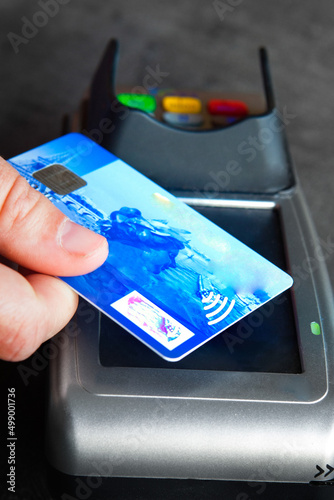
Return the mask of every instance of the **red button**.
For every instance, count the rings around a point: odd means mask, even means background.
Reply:
[[[237,116],[239,117],[248,115],[249,112],[248,107],[244,102],[235,100],[212,99],[207,103],[208,112],[213,115],[218,115]]]

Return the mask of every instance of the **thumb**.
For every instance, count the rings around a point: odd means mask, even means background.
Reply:
[[[22,266],[40,273],[61,276],[74,276],[88,273],[100,266],[105,260],[108,254],[108,244],[105,238],[71,221],[43,195],[32,188],[26,180],[7,162],[0,157],[0,254]]]

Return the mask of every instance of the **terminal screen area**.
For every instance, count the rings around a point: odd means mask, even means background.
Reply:
[[[296,374],[302,372],[291,292],[289,289],[227,329],[178,362],[171,362],[164,360],[110,319],[102,314],[100,324],[100,363],[107,367],[128,367],[161,368],[192,370],[238,371],[249,372],[286,373]],[[287,272],[287,264],[283,240],[279,209],[259,209],[204,207],[193,207],[203,215],[283,270]]]

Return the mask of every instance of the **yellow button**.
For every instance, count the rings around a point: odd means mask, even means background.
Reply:
[[[178,113],[182,114],[195,113],[200,113],[202,107],[200,99],[194,97],[172,96],[165,96],[162,101],[162,105],[164,110],[168,112]]]

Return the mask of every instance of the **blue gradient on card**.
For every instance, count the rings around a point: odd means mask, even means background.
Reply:
[[[175,356],[180,358],[293,285],[291,277],[242,243],[186,205],[128,165],[80,134],[70,134],[15,158],[10,161],[32,185],[46,196],[71,219],[105,236],[109,242],[109,255],[105,263],[97,270],[84,276],[62,278],[85,298],[130,331],[138,338],[168,359],[172,354],[126,317],[113,309],[112,304],[135,290],[196,335],[175,348]],[[83,178],[88,184],[66,195],[58,195],[31,176],[35,171],[53,163],[60,163]]]

